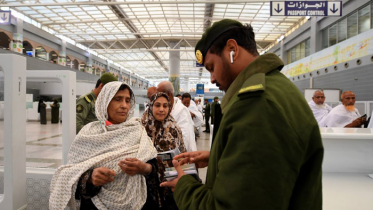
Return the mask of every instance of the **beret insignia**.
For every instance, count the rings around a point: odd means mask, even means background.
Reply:
[[[203,63],[203,56],[200,50],[197,50],[196,53],[196,58],[198,63],[201,64]]]

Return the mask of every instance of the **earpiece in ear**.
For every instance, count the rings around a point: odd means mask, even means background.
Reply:
[[[231,64],[233,64],[233,56],[235,53],[236,52],[232,51],[231,50],[230,55]]]

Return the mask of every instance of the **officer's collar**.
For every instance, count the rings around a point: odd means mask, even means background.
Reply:
[[[259,73],[264,73],[266,74],[274,70],[280,70],[283,68],[284,64],[280,58],[275,54],[271,53],[267,53],[261,56],[260,56],[247,66],[236,78],[231,84],[223,98],[221,102],[221,106],[223,114],[226,110],[227,106],[229,102],[232,98],[241,88],[244,82],[253,75]]]

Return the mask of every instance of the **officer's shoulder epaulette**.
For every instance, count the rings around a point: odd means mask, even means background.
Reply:
[[[245,81],[241,87],[241,88],[238,93],[238,96],[241,96],[246,95],[252,93],[261,93],[265,91],[265,74],[263,73],[258,73],[253,75]]]
[[[90,102],[94,101],[94,99],[92,95],[90,94],[88,94],[84,96],[84,98],[88,103],[92,103]]]

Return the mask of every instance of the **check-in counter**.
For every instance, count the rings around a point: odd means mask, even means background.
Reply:
[[[359,128],[320,128],[324,147],[323,174],[323,210],[353,210],[357,209],[362,210],[373,210],[373,178],[368,175],[373,173],[373,129]]]

